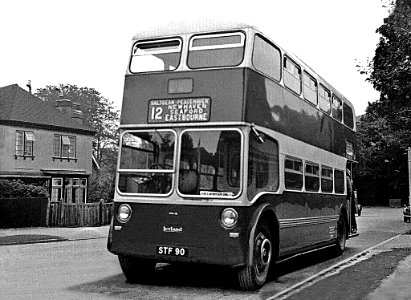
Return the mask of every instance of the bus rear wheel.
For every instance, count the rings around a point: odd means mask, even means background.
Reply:
[[[344,215],[340,215],[339,220],[337,224],[337,240],[335,246],[335,254],[339,256],[340,255],[344,252],[346,244],[347,234],[347,225],[344,217],[342,216]]]
[[[241,289],[246,290],[255,290],[263,286],[266,280],[271,262],[273,253],[273,246],[271,234],[268,226],[263,223],[263,224],[257,226],[256,233],[253,246],[253,256],[251,265],[247,265],[238,270],[237,273],[238,282]]]
[[[118,257],[121,268],[127,280],[127,282],[132,283],[144,282],[150,279],[154,273],[156,264],[154,261],[145,260],[132,257],[119,255]]]

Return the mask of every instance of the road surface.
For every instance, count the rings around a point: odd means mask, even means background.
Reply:
[[[378,208],[365,208],[358,219],[360,236],[348,241],[345,253],[340,257],[333,257],[326,251],[322,251],[300,257],[279,265],[270,275],[268,282],[261,290],[254,292],[237,291],[229,279],[230,275],[226,270],[211,267],[159,265],[154,279],[145,284],[127,284],[123,275],[116,257],[106,250],[106,239],[98,239],[5,246],[0,246],[0,299],[7,299],[231,299],[266,299],[327,268],[364,250],[406,231],[410,224],[403,222],[402,209]],[[302,294],[301,298],[296,294],[289,299],[302,299],[306,296]],[[399,260],[399,255],[390,260]]]

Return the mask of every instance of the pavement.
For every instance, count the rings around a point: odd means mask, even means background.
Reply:
[[[95,239],[105,239],[108,237],[109,225],[97,227],[65,228],[57,227],[44,227],[22,228],[0,229],[0,246],[17,245],[23,244],[56,242]],[[411,255],[401,261],[391,275],[383,280],[380,286],[365,298],[368,300],[393,299],[397,300],[402,299],[411,299]],[[399,248],[411,248],[411,230],[408,231],[394,237],[384,243],[378,245],[372,250],[388,250]]]
[[[109,225],[96,227],[77,227],[73,228],[69,227],[38,227],[16,228],[0,228],[0,246],[7,245],[29,244],[34,243],[42,243],[66,241],[84,240],[104,238],[107,239],[109,229]]]
[[[383,281],[379,287],[370,294],[368,295],[367,300],[377,300],[384,299],[400,300],[411,299],[411,255],[402,260],[391,275],[385,279]],[[411,248],[411,231],[409,230],[403,234],[397,236],[392,239],[388,242],[375,248],[381,250],[388,250],[399,248]]]

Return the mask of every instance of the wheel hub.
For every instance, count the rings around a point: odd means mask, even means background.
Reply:
[[[256,241],[256,256],[257,268],[261,274],[265,269],[269,267],[271,261],[272,247],[271,243],[269,239],[267,239],[265,235],[261,233],[258,237]]]

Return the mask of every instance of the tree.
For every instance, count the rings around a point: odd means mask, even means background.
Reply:
[[[77,103],[84,116],[83,123],[97,132],[93,138],[93,153],[100,167],[99,174],[91,178],[89,193],[89,200],[93,201],[97,201],[101,199],[111,200],[113,196],[114,190],[115,166],[116,167],[118,148],[117,143],[119,136],[118,128],[119,120],[119,113],[114,107],[113,103],[102,96],[99,92],[92,88],[83,87],[79,87],[69,84],[61,84],[57,86],[48,86],[36,90],[35,95],[45,101],[54,101],[57,99],[68,99],[73,102]]]
[[[404,152],[411,144],[411,4],[411,0],[399,0],[390,2],[391,10],[389,17],[384,20],[384,24],[377,29],[377,33],[381,34],[380,40],[377,46],[374,58],[366,66],[361,68],[360,72],[367,75],[367,79],[380,94],[380,98],[374,103],[369,103],[365,114],[359,123],[358,130],[359,141],[358,145],[359,163],[358,172],[359,180],[367,184],[375,189],[381,189],[377,193],[385,198],[390,197],[398,197],[407,200],[407,160]]]

